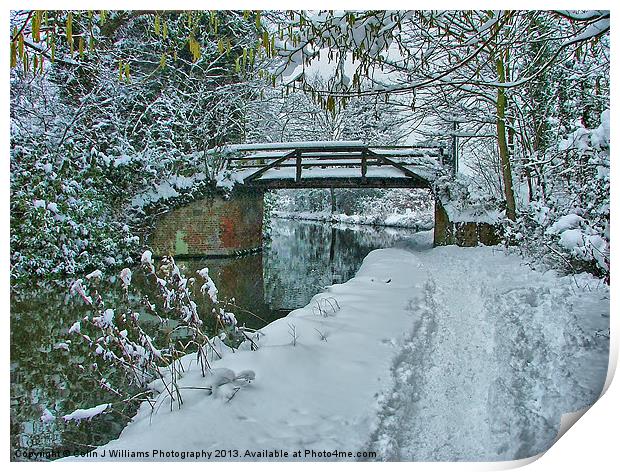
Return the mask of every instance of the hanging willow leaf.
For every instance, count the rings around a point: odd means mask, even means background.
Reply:
[[[261,14],[260,10],[257,10],[255,13],[255,24],[258,31],[261,31],[262,27],[261,20]]]
[[[129,63],[125,63],[125,68],[124,66],[125,72],[125,76],[128,83],[130,80],[130,67]]]
[[[11,43],[10,56],[10,60],[11,68],[13,68],[17,66],[17,46],[16,41],[12,41]]]
[[[100,24],[103,24],[105,22],[106,18],[106,10],[101,10],[100,12],[100,16],[99,20]]]
[[[79,44],[78,49],[80,57],[83,58],[84,54],[84,41],[83,37],[80,36],[79,40]]]
[[[18,48],[19,56],[23,61],[24,55],[24,39],[23,34],[20,34],[18,40]]]
[[[190,36],[188,42],[189,40],[189,45],[190,53],[191,51],[193,57],[193,61],[196,62],[201,56],[201,47],[199,42],[192,36]]]
[[[266,51],[267,49],[268,51],[269,43],[269,36],[267,31],[263,31],[262,38],[262,44]]]
[[[67,42],[69,45],[70,49],[70,53],[73,54],[73,43],[72,30],[73,16],[71,12],[69,12],[67,16],[66,25],[66,34]]]
[[[40,34],[41,16],[42,12],[40,11],[36,11],[33,16],[31,22],[32,35],[33,41],[37,42],[37,44],[40,40]]]
[[[160,33],[160,19],[159,15],[156,15],[154,21],[154,30],[156,35],[159,35]]]
[[[160,60],[160,68],[164,69],[166,67],[167,57],[166,53],[164,52],[161,57]]]
[[[327,100],[326,107],[327,110],[333,112],[335,112],[335,98],[331,95],[329,95]]]

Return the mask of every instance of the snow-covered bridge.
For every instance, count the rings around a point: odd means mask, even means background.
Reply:
[[[226,180],[239,184],[266,189],[275,188],[430,188],[433,182],[444,166],[450,164],[442,146],[434,145],[390,146],[369,146],[359,141],[313,141],[309,142],[295,142],[231,145],[217,151],[226,156]]]
[[[217,187],[232,190],[225,195],[215,194],[171,211],[159,218],[149,243],[157,255],[172,254],[178,256],[225,256],[260,248],[262,244],[263,193],[269,189],[299,188],[433,188],[434,181],[447,170],[454,170],[455,166],[451,159],[452,153],[446,154],[440,145],[370,146],[358,141],[313,141],[305,142],[271,143],[232,145],[210,151],[211,156],[224,160],[224,169],[217,180]],[[434,241],[436,245],[450,244],[471,245],[496,241],[493,228],[473,221],[452,222],[439,200],[435,198],[435,218]]]

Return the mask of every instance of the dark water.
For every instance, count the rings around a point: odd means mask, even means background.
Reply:
[[[79,367],[90,360],[84,356],[58,348],[57,343],[67,340],[68,327],[86,314],[84,304],[63,289],[37,292],[34,286],[30,292],[11,295],[11,455],[14,460],[24,460],[24,453],[32,452],[57,454],[86,452],[94,446],[103,444],[117,437],[135,411],[135,405],[127,405],[125,409],[102,415],[91,422],[65,424],[60,420],[45,424],[40,419],[44,407],[57,416],[115,400],[99,384]],[[218,288],[220,299],[234,299],[237,309],[233,310],[239,323],[252,328],[259,328],[297,308],[303,306],[325,286],[346,281],[354,276],[365,256],[373,249],[392,246],[401,240],[413,237],[413,230],[368,227],[274,219],[262,253],[231,259],[209,259],[176,261],[186,274],[207,267]],[[119,283],[112,276],[105,289],[106,306],[113,306],[122,296]],[[206,307],[200,317],[209,317]],[[30,459],[45,460],[45,456]],[[133,284],[141,284],[137,277]]]

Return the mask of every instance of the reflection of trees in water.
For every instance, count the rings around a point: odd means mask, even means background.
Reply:
[[[73,423],[62,425],[55,423],[44,424],[40,419],[44,407],[51,411],[67,413],[76,409],[117,400],[112,394],[102,389],[98,382],[81,367],[92,361],[84,351],[76,348],[70,353],[62,349],[55,349],[53,345],[67,338],[68,326],[86,314],[83,303],[65,299],[64,293],[52,292],[43,298],[11,302],[11,388],[11,409],[10,422],[12,455],[16,448],[26,448],[32,451],[44,451],[69,449],[76,452],[90,450],[86,445],[103,443],[117,437],[126,422],[118,413],[104,415],[96,422],[77,425]],[[128,406],[121,414],[132,415],[136,407]]]
[[[307,224],[285,220],[273,219],[271,243],[264,256],[265,296],[269,306],[275,310],[293,309],[305,305],[310,297],[330,282],[328,278],[329,270],[329,247],[331,240],[331,230],[329,225],[319,224]]]
[[[274,310],[293,309],[306,305],[312,297],[326,285],[343,282],[353,277],[359,268],[365,256],[374,249],[391,246],[399,240],[414,234],[413,230],[399,230],[338,224],[334,225],[319,222],[288,220],[273,218],[272,223],[272,232],[271,241],[264,255],[265,296],[269,306]]]

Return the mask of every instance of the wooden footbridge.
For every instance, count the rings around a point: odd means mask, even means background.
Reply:
[[[272,189],[305,188],[431,188],[438,177],[456,168],[452,153],[446,154],[443,147],[436,145],[388,146],[370,146],[358,141],[320,142],[298,142],[233,145],[208,151],[207,155],[223,161],[224,168],[217,180],[217,185],[233,191],[219,192],[168,212],[160,217],[150,238],[150,244],[156,255],[170,254],[191,257],[234,255],[262,247],[263,199],[265,191]],[[436,245],[450,244],[475,245],[481,242],[497,244],[493,228],[474,222],[452,223],[440,200],[435,196],[435,217],[434,240]]]
[[[390,146],[370,146],[358,141],[341,141],[329,142],[315,141],[313,142],[298,142],[231,145],[217,151],[225,156],[229,178],[236,183],[252,187],[266,189],[299,188],[429,188],[442,169],[451,164],[448,160],[443,147],[436,145]]]

